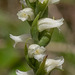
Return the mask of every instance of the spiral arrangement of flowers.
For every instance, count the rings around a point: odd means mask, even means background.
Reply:
[[[24,34],[19,36],[15,36],[11,34],[10,33],[10,38],[14,40],[15,41],[14,48],[18,42],[25,42],[25,58],[28,65],[30,66],[31,70],[26,72],[24,72],[17,70],[16,73],[18,75],[50,75],[51,71],[56,68],[61,69],[62,69],[62,64],[64,63],[64,59],[63,57],[59,57],[61,58],[54,60],[56,59],[50,59],[46,58],[49,56],[45,53],[46,49],[45,47],[48,45],[49,41],[50,43],[51,38],[54,28],[58,28],[58,30],[60,26],[64,24],[63,23],[64,19],[62,18],[57,20],[50,18],[48,18],[48,5],[50,4],[57,3],[60,1],[58,0],[20,0],[21,5],[22,3],[22,8],[24,8],[17,13],[18,18],[22,21],[28,21],[28,22],[30,25],[30,34]],[[30,43],[29,44],[29,45],[26,44]]]

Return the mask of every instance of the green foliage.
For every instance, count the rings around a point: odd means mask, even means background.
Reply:
[[[38,71],[37,69],[36,75],[46,75],[45,67],[45,63],[47,58],[47,56],[46,56],[40,65]]]
[[[54,29],[51,29],[47,31],[42,31],[44,32],[40,33],[42,35],[40,40],[38,44],[41,46],[47,46],[48,44],[51,40],[51,39]]]
[[[39,40],[38,39],[39,32],[38,31],[38,25],[37,27],[39,17],[40,15],[40,13],[39,13],[34,20],[32,24],[31,30],[31,34],[33,39],[35,43],[38,43]]]
[[[26,43],[25,45],[25,57],[26,61],[30,67],[34,70],[35,70],[35,67],[34,67],[29,59],[28,54],[28,49]]]

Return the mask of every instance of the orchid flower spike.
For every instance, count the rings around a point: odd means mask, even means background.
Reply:
[[[33,70],[32,70],[25,72],[24,72],[17,70],[16,73],[18,75],[34,75],[34,74]]]
[[[36,44],[33,44],[29,46],[28,50],[28,54],[30,58],[33,58],[33,56],[36,60],[41,61],[42,61],[45,55],[45,53],[46,49],[42,46],[40,48],[40,46]]]
[[[44,19],[40,19],[38,22],[38,28],[39,32],[43,32],[41,31],[45,30],[53,28],[57,28],[55,27],[59,28],[63,23],[64,19],[63,18],[56,20],[49,18],[42,18]]]
[[[57,68],[62,69],[62,65],[64,62],[64,58],[62,56],[61,58],[57,60],[51,59],[47,59],[45,65],[45,69],[47,72],[48,73],[55,68]]]
[[[19,11],[17,14],[18,18],[23,21],[27,21],[26,20],[30,21],[34,20],[34,14],[33,9],[29,8],[24,8],[24,9]]]
[[[20,3],[26,7],[27,7],[26,1],[24,0],[20,0]]]
[[[37,1],[36,0],[29,0],[31,4],[32,3]]]
[[[10,38],[14,40],[15,41],[14,48],[18,42],[26,42],[26,41],[29,37],[30,39],[28,43],[31,43],[32,42],[31,35],[29,34],[24,34],[19,36],[15,36],[11,34],[10,33]]]

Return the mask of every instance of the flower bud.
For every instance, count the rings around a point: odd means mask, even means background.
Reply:
[[[57,68],[62,69],[62,65],[64,62],[64,58],[61,58],[57,60],[51,59],[47,59],[45,65],[45,69],[48,73],[55,68]]]
[[[34,58],[33,57],[39,61],[43,61],[42,60],[45,55],[44,53],[46,50],[42,45],[40,48],[40,46],[36,44],[33,44],[29,46],[28,50],[28,54],[30,58]]]
[[[59,28],[63,23],[64,19],[62,18],[58,20],[56,20],[49,18],[42,18],[44,19],[40,19],[38,22],[38,28],[39,32],[43,32],[41,31],[45,30],[53,28],[57,28],[55,27]]]
[[[34,20],[34,13],[32,9],[30,8],[26,8],[22,10],[20,10],[17,14],[18,18],[23,21],[27,21],[26,20],[30,21]]]

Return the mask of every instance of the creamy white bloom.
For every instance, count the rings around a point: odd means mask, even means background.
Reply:
[[[25,72],[24,72],[17,70],[16,73],[18,75],[34,75],[34,74],[33,70],[32,70]]]
[[[29,43],[30,42],[31,43],[32,42],[31,35],[29,34],[24,34],[19,36],[15,36],[11,34],[10,33],[10,38],[14,40],[15,41],[14,48],[18,42],[26,42],[27,39],[31,39],[27,42]]]
[[[43,61],[43,60],[46,55],[44,54],[37,54],[39,55],[34,55],[34,58],[40,62]]]
[[[20,3],[24,5],[26,8],[27,6],[26,1],[24,0],[20,0]]]
[[[33,9],[29,8],[23,8],[25,9],[21,10],[17,13],[18,18],[23,21],[27,20],[30,21],[34,20],[34,14]]]
[[[45,64],[45,68],[48,73],[55,68],[57,68],[62,69],[62,65],[64,62],[64,58],[62,56],[61,58],[57,60],[51,59],[47,59]]]
[[[32,3],[37,1],[36,0],[29,0],[31,4]]]
[[[43,31],[44,30],[57,27],[58,29],[63,23],[64,19],[63,18],[56,20],[49,18],[42,18],[44,19],[40,19],[38,22],[38,28],[39,32]]]
[[[34,58],[33,57],[39,61],[41,61],[45,55],[44,54],[46,50],[42,45],[40,48],[40,46],[36,44],[33,44],[29,46],[28,50],[28,54],[30,58]],[[40,59],[40,57],[41,57],[41,58]]]

